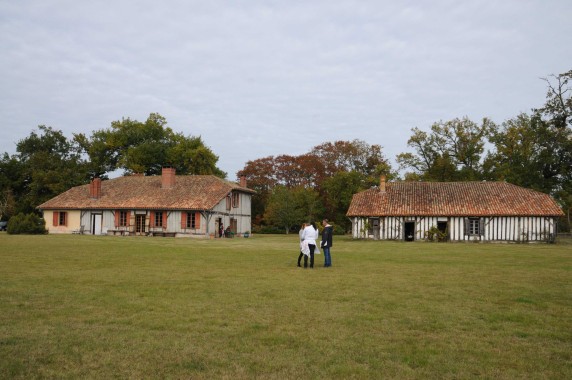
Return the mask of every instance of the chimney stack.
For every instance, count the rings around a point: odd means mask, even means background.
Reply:
[[[380,178],[380,192],[382,193],[386,192],[386,177],[385,175],[381,175]]]
[[[99,199],[101,196],[102,191],[101,188],[102,179],[98,177],[95,178],[93,178],[90,184],[90,197],[94,199]]]
[[[245,187],[246,189],[247,185],[246,175],[245,177],[245,175],[241,175],[240,178],[240,185],[241,187]]]
[[[175,185],[175,176],[176,172],[175,168],[167,167],[163,167],[162,170],[162,188],[165,189],[169,189],[174,187]]]

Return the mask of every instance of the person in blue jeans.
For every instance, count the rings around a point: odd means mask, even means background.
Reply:
[[[323,250],[325,262],[324,267],[332,267],[330,248],[332,247],[333,237],[333,227],[329,224],[327,218],[322,221],[324,228],[322,232],[322,237],[321,246]]]

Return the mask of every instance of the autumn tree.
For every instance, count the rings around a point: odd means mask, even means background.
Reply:
[[[349,193],[348,188],[354,189],[354,186],[348,187],[330,185],[327,193],[324,184],[338,173],[357,173],[352,178],[356,176],[360,178],[359,183],[365,186],[374,183],[378,183],[380,174],[384,174],[391,178],[395,176],[388,161],[383,155],[381,145],[371,145],[359,140],[352,141],[340,141],[324,143],[313,148],[308,153],[296,156],[288,155],[271,156],[247,162],[244,168],[238,172],[237,176],[245,175],[251,188],[258,192],[253,197],[253,211],[255,223],[262,223],[265,219],[260,215],[271,215],[265,212],[270,203],[270,195],[275,187],[280,186],[293,192],[304,189],[310,192],[315,191],[319,196],[322,216],[327,216],[332,219],[339,218],[341,226],[347,222],[345,216],[352,194]]]

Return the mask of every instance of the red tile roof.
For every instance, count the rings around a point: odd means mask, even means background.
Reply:
[[[505,216],[560,216],[564,213],[549,195],[503,182],[451,182],[447,183],[431,182],[392,182],[386,184],[386,192],[380,192],[379,188],[374,188],[355,194],[346,215],[350,217],[355,216]]]
[[[120,209],[205,210],[211,209],[227,196],[230,191],[235,190],[247,193],[256,193],[252,190],[241,186],[233,182],[227,181],[211,175],[193,175],[189,176],[176,176],[175,185],[169,189],[162,188],[162,176],[126,176],[101,182],[102,196],[98,199],[90,198],[90,185],[77,186],[57,196],[38,206],[39,209]]]

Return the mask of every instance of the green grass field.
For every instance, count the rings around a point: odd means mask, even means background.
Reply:
[[[451,244],[356,241],[336,236],[332,252],[333,268],[323,269],[323,255],[318,255],[315,270],[296,268],[297,236],[258,236],[248,239],[205,240],[133,237],[57,236],[12,236],[1,233],[0,238],[0,378],[321,378],[498,378],[572,379],[572,244]]]

